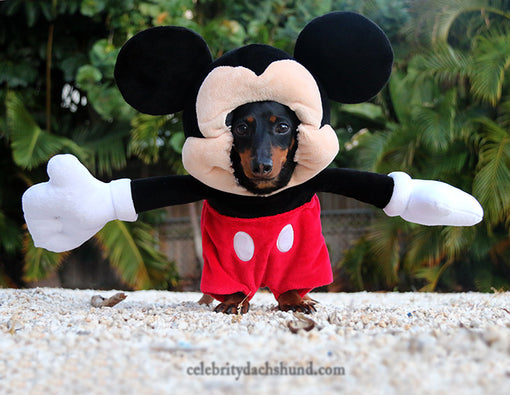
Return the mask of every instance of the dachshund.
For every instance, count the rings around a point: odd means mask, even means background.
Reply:
[[[201,224],[204,263],[200,290],[220,301],[215,311],[234,314],[247,312],[251,298],[260,287],[270,288],[281,310],[313,312],[313,304],[305,295],[313,289],[331,283],[333,278],[329,256],[321,228],[318,192],[332,193],[356,199],[383,210],[389,217],[399,216],[407,221],[425,225],[471,226],[483,220],[483,209],[474,197],[450,185],[437,181],[414,179],[399,170],[387,175],[349,169],[328,167],[339,151],[338,137],[331,125],[329,101],[349,104],[366,102],[376,95],[388,81],[392,69],[393,53],[389,40],[378,26],[363,16],[349,12],[334,12],[316,18],[304,27],[297,38],[293,56],[269,45],[253,44],[230,50],[214,61],[204,39],[195,32],[180,26],[160,26],[137,33],[120,50],[115,66],[114,77],[122,97],[134,108],[144,114],[157,115],[174,114],[182,111],[185,140],[182,157],[188,175],[171,175],[130,180],[125,178],[105,183],[99,181],[72,155],[57,155],[47,163],[49,181],[34,185],[25,192],[22,199],[24,215],[35,245],[56,252],[69,251],[83,244],[111,220],[136,221],[139,213],[159,208],[204,200]]]
[[[231,151],[231,158],[235,176],[240,185],[256,195],[265,195],[284,187],[289,181],[296,165],[294,158],[297,147],[297,129],[300,122],[297,116],[290,108],[275,101],[263,101],[247,103],[236,108],[227,118],[227,125],[230,126],[233,137],[233,147]],[[314,301],[307,296],[301,297],[297,291],[290,290],[280,295],[278,299],[278,306],[281,311],[299,311],[309,313],[316,310],[313,306]],[[216,307],[215,311],[229,314],[246,313],[249,309],[248,296],[241,292],[225,296],[225,300]],[[212,298],[204,295],[200,303],[212,303]]]

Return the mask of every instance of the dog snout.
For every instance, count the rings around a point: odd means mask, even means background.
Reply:
[[[265,157],[267,158],[257,158],[253,160],[252,161],[252,173],[260,177],[264,177],[269,176],[273,169],[273,163],[271,158],[269,157]]]

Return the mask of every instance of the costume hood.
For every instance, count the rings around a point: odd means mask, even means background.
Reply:
[[[314,19],[303,30],[297,39],[293,56],[268,45],[253,44],[232,50],[214,61],[203,37],[188,29],[174,26],[156,27],[140,32],[129,40],[120,51],[115,68],[115,78],[122,95],[129,104],[140,112],[155,115],[169,114],[183,111],[185,141],[182,156],[184,166],[191,175],[210,187],[238,195],[254,195],[238,184],[234,176],[230,155],[233,140],[227,120],[228,115],[237,107],[250,102],[275,101],[285,105],[295,112],[300,122],[298,129],[298,148],[295,155],[296,168],[286,188],[306,182],[330,164],[338,152],[338,139],[329,122],[329,99],[344,103],[359,103],[370,99],[380,91],[390,76],[393,57],[391,46],[383,31],[371,21],[358,14],[347,12],[334,12]]]

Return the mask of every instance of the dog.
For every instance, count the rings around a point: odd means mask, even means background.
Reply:
[[[231,131],[234,139],[231,157],[235,176],[239,184],[251,192],[258,195],[267,195],[287,185],[295,168],[294,156],[297,148],[297,128],[300,122],[295,113],[285,105],[272,101],[246,103],[236,108],[227,119],[227,124],[230,123]]]
[[[259,195],[269,194],[287,185],[291,177],[296,165],[294,158],[298,143],[297,138],[299,119],[290,108],[275,101],[263,101],[247,103],[236,108],[227,118],[227,124],[230,128],[233,138],[233,147],[231,151],[231,157],[234,174],[239,184],[254,194]],[[314,306],[315,302],[307,296],[301,297],[297,291],[291,290],[280,295],[278,299],[278,309],[285,311],[297,311],[305,313],[311,313],[316,311]],[[224,301],[215,308],[216,312],[231,314],[245,314],[249,309],[248,295],[238,292],[225,297]],[[204,295],[199,303],[208,304],[214,300],[211,296]]]
[[[314,311],[306,296],[312,289],[332,283],[333,277],[329,256],[321,228],[318,192],[332,193],[356,199],[383,210],[389,216],[399,216],[407,221],[425,225],[471,226],[483,220],[483,209],[474,197],[445,183],[415,179],[398,170],[387,175],[355,170],[328,167],[339,151],[339,141],[330,121],[329,99],[340,103],[363,103],[374,97],[388,81],[392,69],[393,53],[389,40],[379,27],[361,15],[348,12],[333,12],[314,19],[299,33],[293,55],[267,45],[252,44],[231,50],[214,61],[204,39],[195,32],[180,26],[164,26],[148,29],[133,36],[120,50],[115,66],[114,77],[123,99],[143,114],[162,115],[183,112],[184,145],[182,159],[188,175],[113,180],[108,183],[99,182],[73,155],[57,155],[48,162],[48,181],[34,185],[25,192],[22,199],[24,215],[35,245],[56,252],[68,251],[82,245],[111,220],[136,221],[139,213],[168,206],[204,200],[201,222],[203,261],[201,291],[221,302],[215,311],[236,314],[248,311],[250,300],[260,287],[267,287],[273,293],[281,310]]]

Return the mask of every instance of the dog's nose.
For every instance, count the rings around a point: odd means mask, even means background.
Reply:
[[[262,162],[254,161],[252,163],[252,172],[257,175],[260,176],[265,176],[272,172],[273,167],[272,160],[267,160]]]

